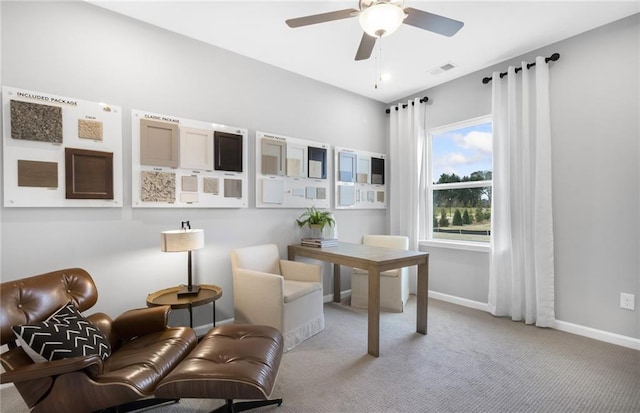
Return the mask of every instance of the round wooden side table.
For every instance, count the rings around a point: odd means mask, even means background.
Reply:
[[[190,327],[193,328],[193,307],[204,305],[209,303],[213,303],[213,324],[215,327],[216,321],[216,314],[215,301],[222,296],[222,288],[215,285],[210,285],[200,284],[200,289],[197,295],[193,295],[178,297],[177,293],[185,286],[176,286],[154,292],[148,295],[146,302],[148,307],[168,305],[173,309],[182,309],[187,308],[189,312]]]

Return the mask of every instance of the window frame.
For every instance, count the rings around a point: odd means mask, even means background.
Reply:
[[[463,189],[483,187],[489,187],[493,188],[493,180],[459,182],[435,184],[433,177],[433,136],[439,134],[456,129],[460,129],[475,125],[486,123],[491,123],[493,133],[493,119],[491,114],[490,114],[432,128],[428,130],[426,134],[425,155],[427,162],[427,167],[425,168],[427,204],[426,223],[425,231],[426,239],[420,241],[419,245],[429,247],[438,247],[463,250],[483,252],[490,252],[491,248],[491,238],[488,242],[453,240],[448,239],[446,240],[433,238],[433,194],[436,190],[459,189]],[[492,220],[493,218],[493,206],[491,202],[492,208]],[[493,152],[492,154],[492,164],[493,162]]]

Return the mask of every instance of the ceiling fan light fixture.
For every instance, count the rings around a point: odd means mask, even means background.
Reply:
[[[359,21],[362,28],[369,36],[381,38],[393,33],[399,28],[406,16],[403,10],[396,5],[385,3],[380,3],[369,7],[362,11],[359,16]]]

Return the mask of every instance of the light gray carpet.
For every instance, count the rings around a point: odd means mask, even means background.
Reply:
[[[352,412],[640,412],[640,352],[562,332],[528,326],[482,312],[435,300],[429,301],[428,336],[415,333],[415,297],[412,296],[406,313],[383,313],[381,319],[380,358],[367,356],[367,320],[365,310],[355,310],[345,305],[330,303],[325,305],[326,329],[283,356],[279,377],[272,396],[284,398],[283,406],[262,408],[253,411],[279,413]],[[219,400],[182,400],[179,404],[153,409],[154,413],[207,412],[222,404]],[[13,387],[1,391],[1,411],[15,413],[28,412]]]

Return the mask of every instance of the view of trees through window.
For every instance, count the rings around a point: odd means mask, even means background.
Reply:
[[[437,130],[431,134],[431,147],[432,183],[430,187],[433,201],[432,208],[433,219],[432,226],[432,238],[465,241],[489,242],[491,225],[492,157],[492,125],[488,117]]]

